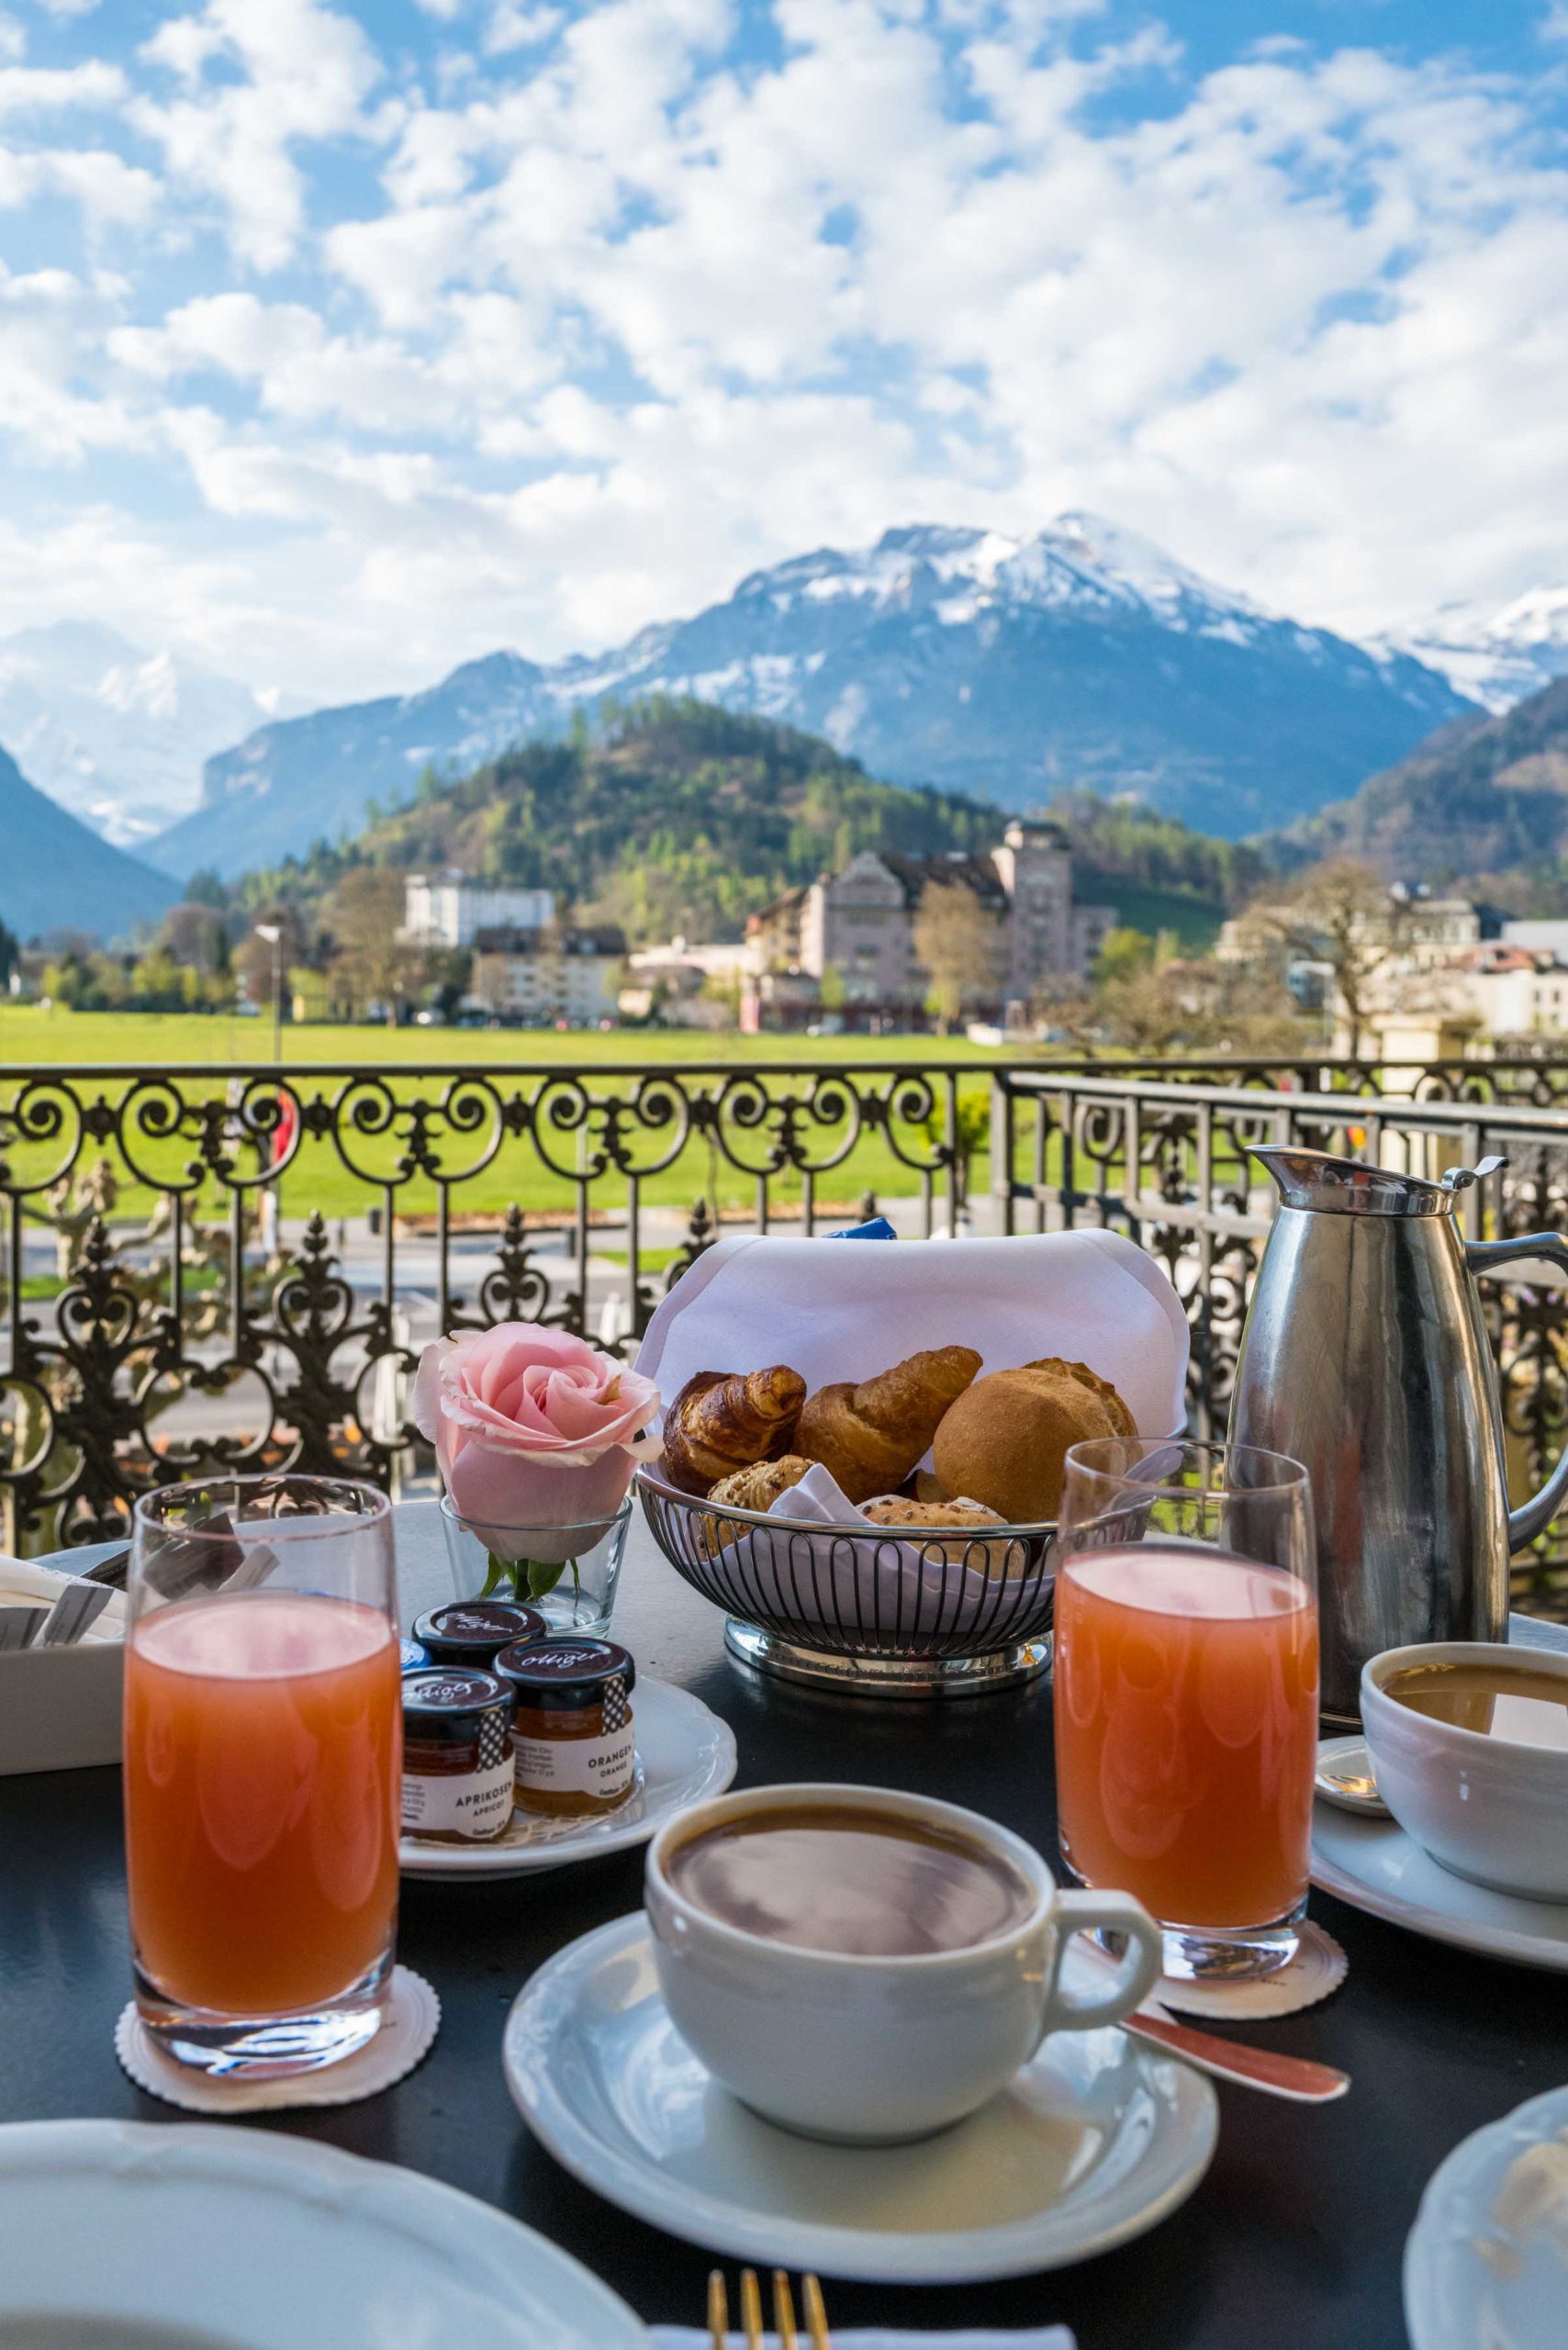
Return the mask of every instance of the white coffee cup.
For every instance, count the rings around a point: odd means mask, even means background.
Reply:
[[[677,2028],[714,2076],[760,2115],[809,2136],[847,2143],[893,2143],[921,2136],[958,2121],[1002,2088],[1051,2031],[1099,2029],[1132,2012],[1162,1972],[1160,1930],[1132,1897],[1112,1891],[1060,1891],[1039,1855],[1018,1837],[966,1809],[923,1796],[850,1785],[803,1783],[732,1794],[691,1807],[666,1825],[648,1848],[644,1894],[661,1991]],[[817,1951],[772,1940],[721,1919],[683,1896],[670,1878],[671,1856],[711,1828],[806,1807],[885,1815],[976,1846],[1011,1864],[1035,1895],[1024,1921],[986,1942],[938,1953],[885,1956]],[[1058,1981],[1070,1936],[1093,1930],[1126,1935],[1127,1949],[1102,1988],[1069,1997]]]
[[[1493,1890],[1537,1900],[1568,1902],[1568,1751],[1528,1744],[1425,1715],[1387,1694],[1386,1684],[1404,1672],[1425,1666],[1481,1666],[1527,1672],[1562,1683],[1568,1697],[1568,1654],[1507,1644],[1460,1641],[1413,1645],[1382,1652],[1366,1662],[1360,1681],[1362,1723],[1380,1795],[1400,1828],[1450,1873]]]

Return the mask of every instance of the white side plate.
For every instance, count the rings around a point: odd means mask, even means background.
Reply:
[[[648,2336],[631,2311],[590,2273],[533,2232],[488,2206],[423,2176],[288,2136],[223,2125],[84,2121],[0,2126],[0,2341],[41,2350],[402,2350],[402,2345],[484,2343],[488,2350],[646,2350]]]
[[[1568,1972],[1568,1905],[1526,1899],[1474,1885],[1443,1869],[1392,1819],[1361,1818],[1319,1804],[1314,1808],[1311,1883],[1357,1908],[1437,1941],[1551,1971]]]
[[[1472,2134],[1450,2153],[1428,2182],[1406,2245],[1404,2266],[1405,2311],[1413,2350],[1453,2350],[1458,2344],[1493,2350],[1560,2350],[1563,2340],[1563,2246],[1568,2241],[1568,2088],[1560,2087],[1524,2103],[1512,2113]]]
[[[1004,2092],[957,2127],[908,2146],[857,2148],[823,2144],[781,2131],[747,2110],[714,2082],[670,2022],[657,1987],[645,1918],[639,1911],[571,1944],[534,1975],[512,2006],[502,2055],[510,2091],[535,2134],[567,2169],[610,2201],[665,2230],[723,2255],[885,2284],[966,2282],[1047,2269],[1095,2255],[1146,2231],[1183,2201],[1204,2174],[1217,2137],[1217,2101],[1207,2079],[1111,2030],[1054,2036]]]
[[[633,1697],[633,1729],[643,1783],[624,1805],[600,1818],[557,1820],[516,1812],[501,1836],[480,1842],[444,1846],[405,1837],[399,1845],[402,1874],[419,1879],[513,1876],[557,1867],[644,1844],[672,1814],[728,1787],[736,1771],[734,1734],[698,1698],[679,1687],[652,1678],[638,1680]]]

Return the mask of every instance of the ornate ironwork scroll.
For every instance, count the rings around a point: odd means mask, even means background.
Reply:
[[[1193,1425],[1223,1428],[1248,1298],[1272,1205],[1248,1171],[1247,1144],[1278,1136],[1440,1166],[1501,1149],[1511,1164],[1468,1212],[1495,1235],[1568,1224],[1568,1061],[1545,1057],[1393,1069],[1317,1060],[1134,1064],[920,1061],[526,1067],[0,1070],[0,1200],[6,1221],[0,1473],[7,1547],[25,1552],[118,1534],[138,1493],[207,1470],[301,1467],[396,1482],[416,1452],[406,1387],[420,1346],[434,1333],[522,1317],[577,1331],[630,1355],[663,1292],[727,1228],[813,1232],[896,1204],[904,1230],[960,1229],[989,1153],[992,1213],[1004,1229],[1101,1222],[1127,1232],[1166,1265],[1192,1320]],[[1551,1463],[1568,1423],[1568,1360],[1558,1293],[1508,1283],[1489,1296],[1512,1472],[1520,1487]],[[1531,1601],[1568,1606],[1568,1528],[1519,1569]]]

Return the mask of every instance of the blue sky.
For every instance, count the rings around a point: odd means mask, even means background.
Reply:
[[[1355,632],[1408,629],[1450,603],[1485,611],[1568,577],[1568,0],[0,0],[0,627],[82,616],[311,699],[409,687],[498,643],[550,656],[711,599],[760,563],[927,518],[1027,532],[1070,506],[1100,509],[1264,602]]]

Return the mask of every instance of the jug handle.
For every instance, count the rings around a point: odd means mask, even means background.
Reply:
[[[1568,1275],[1568,1237],[1551,1231],[1490,1242],[1465,1244],[1465,1261],[1472,1274],[1493,1273],[1511,1262],[1526,1259],[1542,1259],[1553,1262]],[[1565,1449],[1543,1487],[1529,1501],[1508,1515],[1507,1534],[1510,1555],[1529,1544],[1551,1525],[1568,1498],[1568,1453]]]

